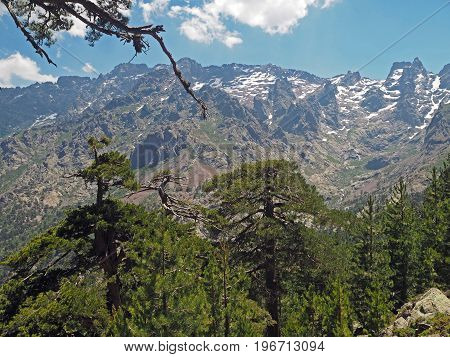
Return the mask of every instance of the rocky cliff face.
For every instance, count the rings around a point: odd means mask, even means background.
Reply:
[[[448,146],[450,145],[450,104],[445,104],[440,107],[437,112],[432,119],[430,123],[426,129],[424,141],[426,147],[431,149],[437,145]]]
[[[448,64],[438,75],[427,71],[419,60],[394,63],[386,80],[373,80],[352,72],[330,78],[321,78],[303,71],[285,69],[272,65],[255,66],[236,64],[204,67],[190,59],[182,59],[178,63],[194,89],[209,105],[208,121],[201,121],[198,107],[183,90],[167,65],[159,65],[149,69],[144,65],[122,64],[111,72],[94,79],[74,77],[61,77],[56,84],[36,84],[26,88],[4,89],[0,93],[0,235],[3,240],[28,236],[29,230],[45,227],[66,208],[92,198],[80,182],[64,179],[63,175],[77,169],[90,160],[86,145],[86,136],[105,134],[113,137],[113,148],[128,153],[141,179],[161,168],[169,168],[189,177],[188,187],[193,190],[199,182],[219,171],[230,169],[241,162],[278,157],[296,160],[309,180],[316,185],[331,204],[348,208],[365,194],[386,192],[399,176],[406,176],[413,191],[420,191],[423,187],[429,166],[440,160],[448,148],[450,91],[448,84]]]
[[[438,86],[442,89],[450,89],[450,64],[448,64],[444,66],[444,67],[439,73],[439,78],[440,86]]]

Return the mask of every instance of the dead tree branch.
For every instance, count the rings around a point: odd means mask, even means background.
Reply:
[[[178,218],[191,219],[197,222],[207,222],[208,220],[202,215],[200,211],[185,201],[177,199],[167,191],[168,184],[182,185],[182,182],[187,178],[175,176],[171,174],[162,174],[156,176],[145,185],[139,191],[133,192],[126,196],[127,199],[139,193],[151,191],[155,191],[158,193],[161,204],[166,213],[167,214]]]
[[[204,101],[196,96],[191,87],[191,83],[185,79],[171,53],[167,48],[160,34],[165,31],[162,25],[129,26],[126,21],[117,18],[111,13],[104,9],[95,2],[90,0],[29,0],[30,6],[28,15],[25,20],[21,20],[15,11],[9,0],[0,0],[5,6],[14,22],[39,55],[47,60],[49,64],[56,65],[47,53],[33,35],[27,28],[32,12],[37,7],[52,15],[62,23],[69,16],[79,20],[85,24],[88,28],[97,33],[116,37],[126,43],[131,43],[135,50],[135,56],[140,53],[145,53],[149,48],[149,44],[144,36],[150,36],[158,43],[163,52],[169,60],[172,66],[173,71],[185,90],[201,108],[202,118],[206,120],[207,114],[207,107]],[[40,23],[47,30],[52,31],[55,29],[46,23]]]

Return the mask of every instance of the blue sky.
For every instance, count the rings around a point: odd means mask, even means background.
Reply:
[[[137,0],[130,17],[133,24],[144,24],[146,18],[153,23],[163,24],[167,31],[164,37],[175,58],[190,57],[204,65],[230,63],[264,64],[271,63],[284,67],[300,69],[325,77],[356,70],[444,4],[449,4],[448,0],[426,0],[421,1],[401,0],[215,0],[194,1],[179,0]],[[132,46],[125,46],[115,39],[103,37],[94,47],[90,47],[81,37],[62,34],[59,42],[62,47],[55,46],[47,51],[58,65],[55,69],[38,56],[4,13],[0,18],[0,85],[26,85],[34,80],[43,81],[63,75],[92,75],[108,72],[119,63],[128,62],[133,55]],[[362,75],[378,79],[385,78],[393,61],[412,60],[416,56],[420,58],[427,69],[437,73],[450,59],[450,4],[424,24],[361,71]],[[134,63],[145,63],[150,66],[159,63],[168,63],[156,44],[152,45],[150,52],[135,59]],[[90,63],[90,68],[72,57],[77,57],[84,63]]]

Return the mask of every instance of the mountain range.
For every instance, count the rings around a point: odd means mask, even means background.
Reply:
[[[213,174],[230,169],[241,162],[270,158],[287,158],[298,162],[306,178],[317,187],[330,205],[347,208],[356,207],[370,192],[381,198],[389,194],[389,189],[401,176],[405,177],[413,194],[423,190],[430,167],[440,162],[448,152],[450,137],[450,63],[438,73],[429,72],[417,57],[411,62],[395,62],[385,80],[377,80],[363,77],[356,71],[329,78],[323,78],[300,70],[286,69],[273,65],[254,65],[232,64],[203,67],[192,59],[184,58],[177,62],[182,72],[191,83],[193,90],[208,104],[208,119],[202,120],[198,106],[186,93],[168,65],[159,65],[149,68],[143,64],[120,64],[109,73],[94,79],[72,76],[59,78],[56,83],[34,84],[25,88],[8,88],[0,90],[0,246],[6,250],[26,240],[30,235],[54,223],[69,208],[91,199],[92,192],[82,182],[68,177],[91,160],[86,141],[87,137],[105,134],[113,138],[111,147],[128,154],[142,183],[161,168],[168,168],[186,177],[186,185],[179,194],[194,199],[196,187]],[[133,197],[134,202],[151,202],[151,197]]]

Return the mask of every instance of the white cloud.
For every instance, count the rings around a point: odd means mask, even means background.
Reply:
[[[162,13],[167,7],[169,3],[170,0],[154,0],[150,2],[139,1],[139,6],[143,11],[143,16],[145,21],[148,22],[150,21],[152,15],[158,15]]]
[[[314,7],[327,8],[339,0],[209,0],[200,7],[186,5],[184,6],[172,6],[169,15],[173,17],[182,17],[183,21],[180,27],[180,31],[190,39],[196,41],[204,43],[210,43],[216,39],[229,47],[242,43],[242,40],[239,33],[227,29],[224,23],[225,19],[231,19],[239,23],[254,27],[260,28],[265,32],[271,34],[285,34],[291,32],[294,27],[298,25],[299,21],[307,15],[310,7]]]
[[[237,32],[232,32],[228,31],[223,23],[217,15],[199,8],[190,8],[172,7],[170,14],[172,16],[176,16],[182,12],[191,16],[191,18],[183,22],[180,27],[181,32],[191,40],[204,43],[210,43],[214,40],[217,40],[223,43],[229,47],[233,47],[234,45],[242,43],[242,40]]]
[[[85,64],[82,68],[82,69],[84,72],[89,74],[92,73],[96,72],[96,69],[89,63],[85,63]]]
[[[339,0],[324,0],[324,2],[322,6],[322,8],[327,8],[331,6],[335,3],[341,1]]]
[[[70,36],[75,37],[79,37],[84,38],[86,34],[86,25],[80,20],[72,16],[70,16],[73,22],[73,25],[67,32]]]
[[[13,87],[13,78],[16,77],[26,81],[39,82],[56,82],[57,78],[51,75],[47,75],[40,73],[40,69],[35,61],[27,57],[22,56],[18,51],[17,53],[13,54],[8,57],[0,59],[0,87]]]
[[[67,72],[69,73],[73,73],[73,70],[66,66],[61,67]]]
[[[132,0],[130,8],[122,7],[119,6],[118,11],[124,16],[130,18],[132,14],[132,7],[133,6],[135,5],[135,0]]]

